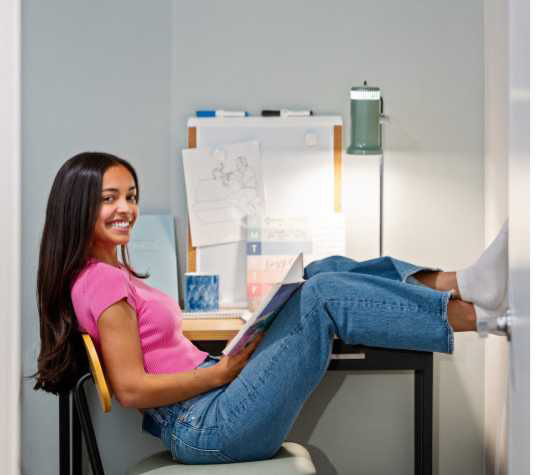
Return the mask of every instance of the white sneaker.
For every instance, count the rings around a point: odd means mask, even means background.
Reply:
[[[465,301],[474,303],[477,306],[489,311],[494,311],[498,310],[506,299],[507,290],[508,268],[508,220],[507,220],[494,240],[485,250],[475,263],[469,267],[456,273],[458,287],[460,291],[460,298]]]

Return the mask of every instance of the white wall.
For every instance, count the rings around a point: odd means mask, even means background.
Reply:
[[[530,278],[528,233],[529,225],[529,129],[529,24],[528,20],[529,2],[522,0],[491,0],[485,3],[485,56],[486,60],[485,83],[485,190],[486,240],[491,241],[504,220],[509,215],[509,303],[512,319],[512,339],[510,343],[504,338],[490,336],[486,342],[485,381],[486,406],[485,457],[487,474],[523,474],[529,472],[529,394],[529,363],[529,286]]]
[[[61,164],[73,154],[86,150],[103,150],[128,158],[141,174],[141,212],[167,211],[169,207],[169,183],[168,179],[170,96],[170,3],[137,1],[86,1],[56,0],[45,2],[31,0],[23,3],[23,169],[22,174],[23,196],[23,237],[22,299],[23,322],[23,374],[28,375],[35,371],[39,346],[35,288],[39,239],[44,220],[46,200],[54,177]],[[26,475],[52,475],[58,473],[58,455],[57,398],[45,393],[32,391],[32,381],[25,379],[23,387],[22,433],[23,437],[23,470]],[[141,434],[139,413],[114,408],[113,415],[98,420],[103,443],[108,442],[111,449],[105,452],[106,474],[121,473],[124,462],[160,448],[160,444],[150,436]]]
[[[489,0],[484,3],[484,34],[485,76],[484,115],[485,131],[484,136],[485,158],[485,243],[490,244],[508,215],[508,79],[508,7],[507,0]],[[485,473],[489,475],[506,474],[507,450],[506,442],[507,436],[507,397],[509,361],[508,354],[509,345],[504,337],[490,335],[485,343]]]
[[[530,5],[529,0],[510,0],[508,12],[509,26],[508,63],[508,114],[509,118],[508,137],[509,246],[509,301],[512,319],[512,336],[509,355],[511,363],[509,397],[508,471],[509,475],[528,474],[531,466],[530,441],[530,386],[531,382],[530,367],[530,337],[531,333],[530,312],[531,289],[530,276],[530,247],[529,234],[530,224],[529,207],[530,159]]]
[[[0,388],[0,473],[16,475],[20,473],[20,389],[21,385],[20,344],[20,324],[21,310],[20,305],[21,199],[21,133],[20,100],[20,66],[21,46],[20,1],[10,0],[0,3],[0,105],[0,153],[2,168],[0,176],[0,222],[3,231],[0,235],[0,300],[2,304],[1,316],[2,332],[0,332],[0,359],[2,366]]]
[[[140,173],[143,210],[172,212],[179,222],[179,236],[184,243],[186,211],[184,185],[177,157],[186,143],[186,119],[194,110],[205,107],[242,108],[256,113],[267,107],[312,108],[319,114],[340,114],[349,125],[349,88],[365,80],[382,89],[390,121],[385,130],[385,254],[451,270],[471,263],[484,246],[483,109],[483,4],[479,2],[452,1],[384,0],[376,2],[275,1],[264,3],[235,0],[228,2],[154,2],[118,0],[114,2],[48,1],[28,0],[23,6],[24,170],[23,271],[24,373],[34,371],[37,346],[37,318],[34,300],[37,248],[47,194],[55,171],[68,156],[83,149],[104,149],[130,158]],[[306,409],[296,430],[311,444],[322,473],[412,473],[412,374],[330,374]],[[456,355],[436,357],[435,416],[435,473],[442,475],[466,473],[477,474],[482,472],[483,391],[483,344],[472,335],[456,336]],[[57,473],[57,399],[33,392],[28,382],[24,385],[23,430],[25,474]],[[97,419],[99,436],[114,447],[103,451],[108,474],[121,473],[123,467],[159,445],[138,432],[139,415],[115,407],[112,415]],[[352,433],[352,446],[363,448],[357,461],[340,452]],[[185,268],[185,255],[180,255],[181,269]]]

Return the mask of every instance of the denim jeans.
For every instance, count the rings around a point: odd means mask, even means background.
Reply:
[[[447,307],[451,292],[437,291],[421,285],[411,276],[419,271],[428,269],[387,257],[358,262],[337,255],[310,264],[305,270],[305,284],[287,302],[239,376],[229,384],[182,402],[145,411],[143,429],[160,438],[176,459],[189,464],[202,464],[257,460],[271,457],[277,452],[307,399],[323,378],[329,363],[333,339],[336,335],[346,343],[389,348],[452,353],[453,349],[453,332],[447,320]],[[210,356],[201,366],[206,367],[218,362]]]

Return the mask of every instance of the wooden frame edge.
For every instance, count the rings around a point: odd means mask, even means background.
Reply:
[[[333,139],[334,155],[334,209],[337,213],[342,211],[342,126],[337,124],[334,128],[334,135]]]
[[[187,266],[187,272],[196,272],[196,249],[192,246],[191,230],[189,225],[189,221],[187,219],[188,227],[188,243]],[[196,127],[188,127],[188,148],[197,148],[197,132]]]

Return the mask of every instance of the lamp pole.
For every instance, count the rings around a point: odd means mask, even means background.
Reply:
[[[368,86],[365,80],[362,86],[352,87],[350,92],[351,104],[351,142],[347,150],[347,154],[354,155],[380,155],[379,171],[380,175],[379,192],[379,255],[383,256],[383,188],[384,160],[382,146],[382,123],[388,119],[383,114],[383,99],[379,88]]]

